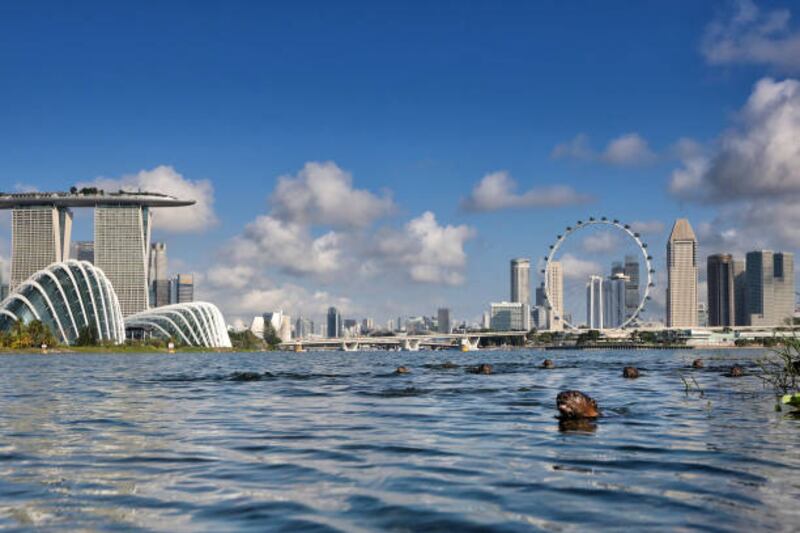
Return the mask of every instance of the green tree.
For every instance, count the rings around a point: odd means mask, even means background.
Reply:
[[[85,326],[79,331],[79,335],[75,343],[78,346],[94,346],[98,344],[98,338],[96,329],[89,326]]]
[[[263,338],[265,343],[273,349],[282,342],[271,323],[266,323],[264,327],[264,333]]]

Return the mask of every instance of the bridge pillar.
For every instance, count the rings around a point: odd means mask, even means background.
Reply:
[[[480,337],[462,337],[461,342],[461,350],[465,352],[470,351],[474,351],[478,349],[480,340]]]
[[[403,344],[403,351],[419,351],[420,345],[420,340],[416,339],[404,339]]]

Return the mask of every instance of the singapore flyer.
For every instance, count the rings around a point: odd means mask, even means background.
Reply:
[[[549,329],[628,329],[639,325],[654,286],[654,270],[647,244],[631,226],[616,219],[589,217],[565,228],[550,246],[541,268],[543,305],[549,315]],[[599,247],[585,246],[594,242],[613,242],[616,248],[625,247],[631,252],[625,256],[625,262],[615,262],[608,277],[599,274],[599,265],[564,253],[564,249],[579,238],[577,234],[584,234],[584,249],[595,250]],[[586,321],[581,323],[568,309],[571,302],[575,310],[575,298],[566,298],[572,294],[585,293]],[[575,284],[573,290],[564,290],[564,279],[573,279]],[[593,270],[587,270],[586,265],[592,265]],[[586,236],[594,233],[594,237]]]

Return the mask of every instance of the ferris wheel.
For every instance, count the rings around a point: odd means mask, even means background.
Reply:
[[[620,324],[620,329],[624,329],[636,323],[640,314],[645,310],[646,303],[651,299],[650,292],[655,286],[653,279],[655,272],[652,266],[652,257],[647,250],[648,246],[646,242],[642,241],[640,234],[632,230],[630,225],[621,223],[617,218],[612,220],[605,217],[598,219],[591,217],[586,221],[578,220],[575,226],[567,226],[564,234],[557,235],[556,242],[550,246],[549,254],[544,257],[545,265],[541,271],[544,279],[544,291],[545,307],[549,313],[553,311],[550,282],[547,272],[548,266],[556,260],[556,255],[563,244],[570,236],[582,230],[592,226],[608,226],[622,233],[635,243],[643,258],[647,280],[638,305],[633,313]],[[555,318],[559,319],[564,326],[571,329],[579,328],[562,317],[557,315]],[[563,302],[561,302],[561,309],[555,310],[563,315]]]

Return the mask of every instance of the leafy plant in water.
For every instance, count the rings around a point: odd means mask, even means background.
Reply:
[[[800,338],[785,338],[780,343],[777,348],[770,350],[765,357],[759,360],[758,364],[762,371],[760,377],[765,383],[774,388],[776,393],[785,394],[795,392],[800,392]]]

